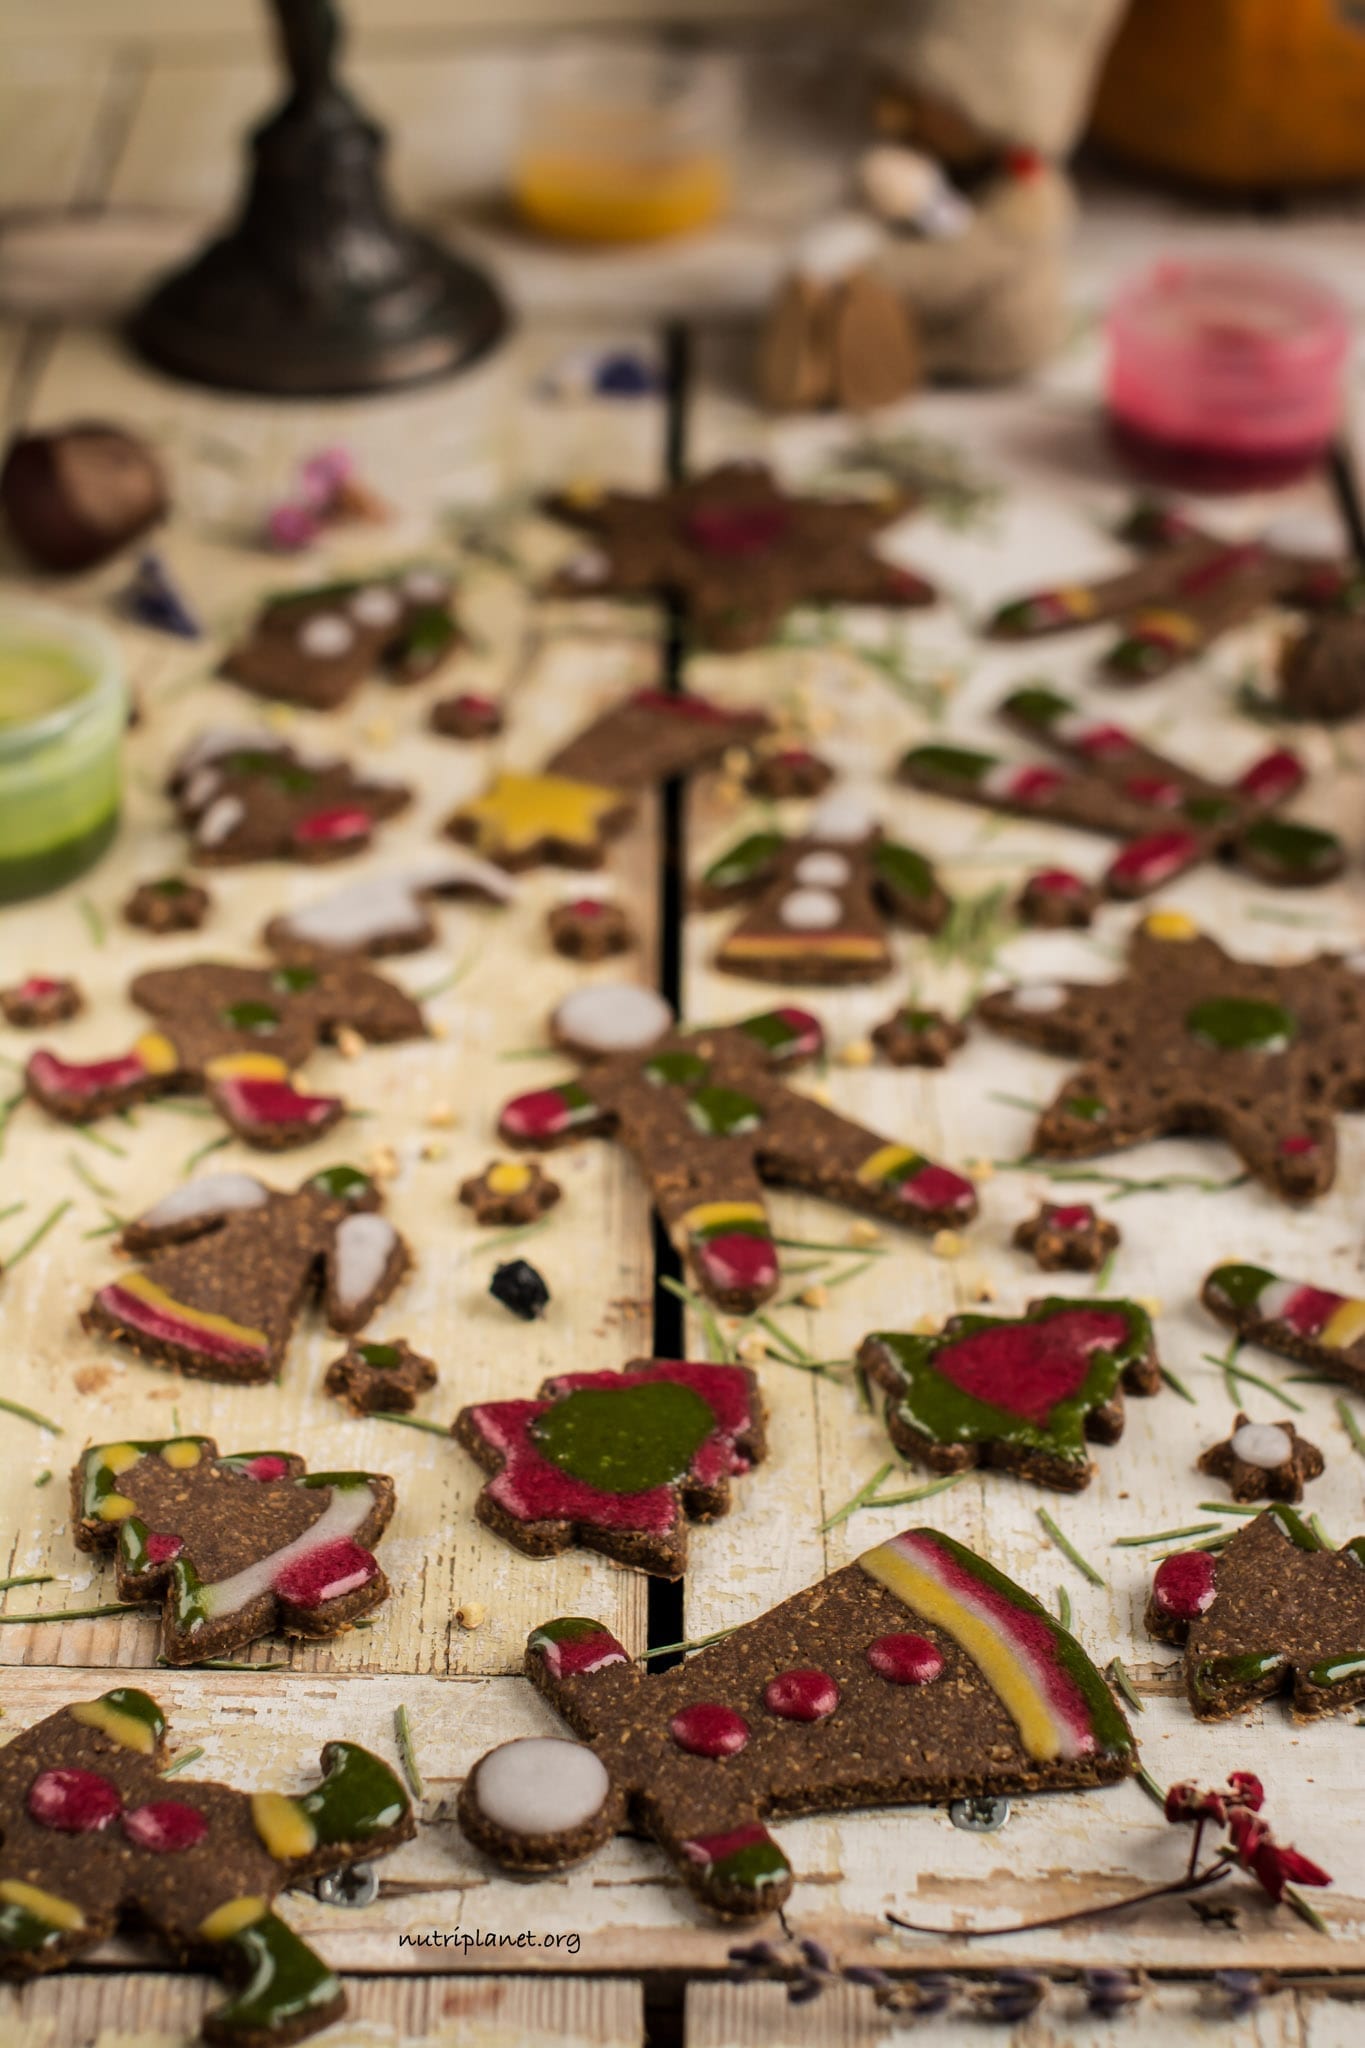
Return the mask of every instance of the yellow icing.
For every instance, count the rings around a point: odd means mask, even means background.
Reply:
[[[1193,645],[1198,636],[1198,629],[1194,621],[1182,613],[1157,608],[1141,612],[1130,624],[1130,634],[1155,633],[1183,645]]]
[[[117,1282],[120,1288],[155,1309],[169,1313],[199,1329],[226,1336],[240,1343],[266,1348],[269,1341],[263,1331],[238,1324],[225,1316],[191,1307],[176,1300],[142,1272],[136,1272]]]
[[[1142,928],[1148,936],[1162,941],[1185,942],[1195,939],[1199,934],[1199,928],[1193,919],[1184,912],[1172,910],[1159,910],[1147,915]]]
[[[229,1901],[209,1914],[198,1928],[199,1937],[209,1941],[221,1941],[230,1939],[265,1916],[268,1909],[265,1898],[247,1895]]]
[[[260,1840],[273,1858],[284,1861],[309,1855],[316,1844],[316,1830],[311,1820],[296,1800],[276,1792],[253,1794],[251,1805],[253,1822]]]
[[[857,1179],[862,1182],[872,1184],[880,1182],[900,1167],[913,1163],[919,1156],[908,1147],[897,1144],[886,1144],[864,1160],[857,1170]]]
[[[134,1050],[149,1071],[155,1074],[162,1074],[174,1071],[179,1066],[179,1057],[171,1041],[162,1034],[152,1032],[141,1035],[135,1043]]]
[[[477,848],[484,853],[501,851],[516,854],[548,838],[577,846],[594,846],[605,818],[622,807],[622,796],[616,789],[559,776],[499,773],[484,794],[457,810],[456,819],[475,827]]]
[[[875,935],[845,934],[812,932],[775,935],[735,935],[725,942],[724,951],[727,956],[760,959],[776,959],[801,957],[811,953],[833,957],[864,959],[880,958],[885,950],[883,941]]]
[[[138,1462],[143,1454],[137,1447],[129,1443],[118,1443],[103,1447],[101,1454],[101,1466],[116,1475],[120,1475]]]
[[[579,478],[562,487],[559,494],[563,501],[579,509],[590,509],[603,501],[605,494],[603,486],[594,479]]]
[[[1095,594],[1085,586],[1065,586],[1056,591],[1056,596],[1072,618],[1087,618],[1093,615],[1097,608],[1097,600]]]
[[[1056,1720],[1041,1689],[1012,1649],[990,1625],[890,1542],[864,1555],[858,1560],[864,1570],[924,1619],[945,1629],[974,1661],[1015,1723],[1025,1750],[1036,1760],[1047,1761],[1063,1751]]]
[[[718,1201],[696,1206],[686,1212],[681,1220],[684,1230],[693,1233],[720,1225],[740,1223],[766,1223],[766,1213],[762,1205],[755,1202]]]
[[[96,1508],[96,1517],[103,1521],[110,1522],[122,1520],[136,1511],[135,1504],[129,1497],[114,1493],[103,1497]]]
[[[1321,1334],[1320,1342],[1330,1348],[1347,1349],[1365,1334],[1365,1300],[1347,1299],[1332,1313]]]
[[[178,1439],[164,1446],[161,1453],[163,1461],[173,1469],[182,1470],[194,1468],[201,1462],[202,1452],[200,1444],[192,1439]]]
[[[531,1181],[531,1170],[526,1165],[512,1162],[498,1162],[490,1167],[486,1176],[487,1186],[490,1192],[501,1195],[508,1195],[518,1193],[525,1189]]]
[[[289,1071],[284,1061],[275,1056],[262,1053],[235,1053],[216,1057],[206,1063],[205,1072],[210,1080],[231,1079],[285,1080],[289,1078]]]
[[[73,1932],[85,1926],[84,1916],[75,1904],[21,1880],[0,1880],[0,1902],[20,1909],[32,1915],[48,1926],[63,1932]]]
[[[72,1718],[82,1725],[90,1727],[104,1734],[119,1746],[146,1755],[154,1754],[156,1746],[156,1735],[153,1727],[131,1714],[121,1711],[104,1699],[72,1704],[69,1710]]]

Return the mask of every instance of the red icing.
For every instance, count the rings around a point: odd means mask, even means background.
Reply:
[[[293,839],[301,845],[326,844],[364,839],[370,835],[373,825],[372,816],[359,806],[338,806],[306,816],[294,828]]]
[[[871,1669],[888,1682],[900,1685],[925,1685],[938,1678],[944,1667],[943,1656],[931,1639],[916,1633],[890,1633],[873,1640],[866,1648],[866,1659]]]
[[[1305,1284],[1299,1287],[1278,1312],[1276,1320],[1287,1325],[1302,1335],[1317,1336],[1344,1300],[1339,1294]]]
[[[108,1826],[121,1811],[122,1797],[117,1787],[105,1776],[79,1768],[45,1770],[34,1780],[29,1790],[26,1803],[29,1816],[40,1826],[66,1833],[80,1833],[99,1830]]]
[[[821,1051],[824,1045],[824,1032],[821,1023],[813,1014],[792,1006],[782,1006],[773,1013],[781,1019],[795,1035],[790,1045],[784,1049],[784,1057],[791,1059],[813,1057]]]
[[[487,718],[494,718],[498,716],[498,707],[494,700],[482,694],[470,692],[458,693],[453,701],[456,709],[476,717]]]
[[[900,566],[882,564],[888,590],[898,596],[916,602],[921,602],[933,599],[936,595],[933,585],[917,573]]]
[[[1008,794],[1012,801],[1043,804],[1062,787],[1066,779],[1060,771],[1040,765],[1021,767],[1011,779]]]
[[[1125,786],[1128,793],[1140,802],[1163,809],[1176,809],[1181,805],[1184,793],[1179,784],[1166,777],[1150,774],[1135,776],[1127,779]]]
[[[1085,1383],[1094,1351],[1119,1345],[1130,1335],[1127,1317],[1111,1311],[1081,1308],[1060,1312],[1045,1321],[992,1326],[944,1346],[934,1355],[935,1370],[965,1393],[1039,1426],[1045,1426],[1051,1409]]]
[[[1070,871],[1058,868],[1036,871],[1029,879],[1027,888],[1036,893],[1063,896],[1075,896],[1084,893],[1086,885],[1077,875]]]
[[[146,1554],[152,1564],[160,1565],[172,1561],[180,1555],[184,1547],[183,1538],[173,1534],[155,1532],[148,1535],[145,1545]]]
[[[1076,735],[1073,743],[1078,751],[1090,758],[1111,757],[1131,752],[1134,746],[1132,738],[1124,729],[1112,724],[1094,724],[1087,727]]]
[[[579,920],[594,921],[605,914],[606,907],[602,900],[592,897],[576,899],[564,907]]]
[[[840,1693],[837,1683],[826,1673],[817,1669],[791,1669],[773,1678],[764,1689],[764,1703],[770,1712],[784,1719],[807,1722],[821,1721],[832,1714],[838,1706]]]
[[[929,1211],[969,1209],[974,1202],[975,1190],[971,1182],[948,1168],[927,1162],[915,1170],[896,1189],[897,1197],[911,1206]]]
[[[65,1061],[49,1051],[41,1050],[34,1053],[28,1062],[27,1077],[40,1094],[51,1096],[92,1097],[105,1091],[133,1085],[146,1077],[147,1069],[140,1055],[132,1053],[108,1060],[84,1064]]]
[[[39,976],[30,976],[19,986],[17,993],[21,999],[38,1000],[59,992],[65,984],[55,979]]]
[[[166,1800],[150,1803],[125,1813],[122,1818],[123,1831],[138,1848],[157,1854],[182,1851],[198,1844],[208,1832],[208,1820],[199,1809],[182,1801]]]
[[[776,1285],[779,1275],[778,1255],[770,1238],[737,1232],[719,1235],[694,1246],[696,1266],[710,1288],[759,1292]]]
[[[1116,856],[1108,871],[1108,880],[1132,887],[1152,887],[1175,876],[1197,859],[1201,851],[1200,841],[1192,832],[1171,830],[1151,834],[1131,842]]]
[[[96,1298],[100,1306],[121,1325],[157,1341],[178,1345],[204,1357],[227,1362],[258,1361],[266,1355],[267,1345],[240,1341],[224,1332],[203,1327],[194,1320],[191,1311],[179,1314],[146,1301],[114,1281],[101,1289]]]
[[[645,689],[634,693],[631,701],[642,708],[677,718],[687,718],[697,723],[720,724],[748,723],[746,715],[733,713],[703,697],[684,694],[673,695],[661,690]]]
[[[1082,1230],[1089,1227],[1095,1220],[1095,1211],[1090,1204],[1048,1205],[1044,1209],[1045,1222],[1050,1226],[1065,1231]]]
[[[1306,778],[1303,764],[1297,755],[1288,749],[1277,749],[1258,760],[1239,778],[1236,785],[1240,792],[1255,803],[1266,805],[1278,803],[1301,788]]]
[[[691,1838],[682,1844],[683,1851],[692,1862],[709,1867],[751,1848],[772,1841],[768,1831],[761,1822],[750,1822],[734,1830]]]
[[[789,528],[790,516],[785,506],[779,503],[758,503],[747,505],[698,505],[687,513],[683,526],[688,540],[703,553],[731,557],[753,556],[768,552],[782,540]]]
[[[675,1743],[687,1753],[711,1759],[719,1759],[737,1754],[746,1746],[751,1732],[748,1723],[740,1714],[718,1702],[699,1702],[679,1711],[670,1722],[670,1732]]]
[[[556,1640],[543,1638],[535,1645],[549,1673],[558,1679],[591,1674],[601,1669],[628,1661],[623,1648],[610,1631],[600,1628],[580,1638]]]
[[[288,1475],[290,1468],[287,1459],[280,1454],[264,1453],[249,1460],[238,1469],[254,1481],[263,1483],[278,1480]]]
[[[1289,1134],[1281,1139],[1278,1148],[1281,1155],[1293,1157],[1311,1154],[1319,1149],[1318,1141],[1306,1133]]]
[[[1183,578],[1179,587],[1184,594],[1191,595],[1209,590],[1260,559],[1264,550],[1259,542],[1252,541],[1227,548]]]
[[[1176,1620],[1193,1621],[1210,1608],[1216,1596],[1216,1559],[1212,1553],[1190,1551],[1164,1559],[1156,1571],[1153,1582],[1153,1602],[1162,1613]]]
[[[344,1106],[338,1097],[303,1094],[288,1081],[228,1077],[213,1082],[213,1092],[238,1123],[253,1129],[315,1128],[329,1122]]]
[[[541,1140],[557,1135],[569,1127],[573,1119],[559,1089],[547,1088],[526,1093],[512,1099],[501,1110],[498,1129],[507,1137]]]
[[[294,1559],[275,1577],[274,1590],[281,1599],[296,1607],[316,1608],[356,1590],[372,1581],[380,1568],[373,1555],[350,1538],[343,1538]]]

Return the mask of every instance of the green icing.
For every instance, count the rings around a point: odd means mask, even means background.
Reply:
[[[996,757],[983,752],[940,744],[913,748],[904,755],[900,764],[902,771],[973,784],[980,782],[997,764]]]
[[[267,614],[277,610],[342,601],[356,594],[363,586],[360,579],[352,578],[334,581],[297,590],[279,592],[267,600],[265,608]]]
[[[241,1991],[206,2015],[205,2032],[220,2043],[236,2037],[247,2043],[273,2038],[296,2039],[325,2023],[344,1995],[340,1981],[319,1956],[271,1911],[220,1944],[226,1970],[245,1980]]]
[[[738,1028],[770,1052],[782,1051],[796,1038],[797,1034],[788,1018],[779,1012],[773,1011],[760,1014],[742,1021]]]
[[[709,1065],[700,1055],[684,1050],[674,1050],[655,1055],[645,1065],[643,1071],[646,1079],[654,1084],[690,1088],[704,1081],[709,1073]]]
[[[1244,1050],[1272,1054],[1284,1051],[1297,1034],[1297,1023],[1292,1014],[1281,1005],[1267,1001],[1240,997],[1214,997],[1193,1006],[1186,1014],[1185,1025],[1190,1034],[1219,1050]]]
[[[401,1364],[401,1352],[396,1345],[368,1341],[356,1347],[359,1357],[366,1366],[381,1371],[396,1370]]]
[[[1291,1508],[1282,1503],[1272,1503],[1265,1510],[1276,1522],[1287,1539],[1302,1551],[1313,1553],[1324,1551],[1329,1547],[1320,1540],[1310,1525]]]
[[[933,892],[935,884],[933,871],[928,861],[912,849],[896,842],[884,841],[875,845],[872,855],[873,867],[878,876],[902,894],[919,899],[928,898]]]
[[[1209,794],[1186,796],[1182,801],[1181,808],[1184,815],[1192,822],[1203,825],[1217,824],[1227,818],[1234,808],[1232,801],[1226,797]]]
[[[226,1006],[221,1013],[223,1021],[236,1031],[262,1035],[271,1033],[278,1027],[280,1020],[279,1013],[270,1005],[258,1000],[246,999]]]
[[[300,965],[278,967],[271,974],[271,985],[285,993],[298,993],[313,987],[318,979],[318,971],[311,967]]]
[[[339,1492],[353,1491],[369,1485],[371,1475],[365,1472],[353,1471],[330,1471],[304,1474],[299,1475],[296,1483],[305,1488],[329,1488]]]
[[[1334,834],[1317,828],[1276,818],[1265,818],[1254,823],[1243,833],[1243,844],[1262,854],[1284,871],[1296,874],[1310,874],[1338,863],[1342,857],[1341,843]]]
[[[358,1745],[341,1740],[327,1743],[321,1755],[325,1774],[318,1786],[299,1797],[297,1802],[316,1828],[319,1845],[328,1846],[361,1842],[370,1835],[393,1828],[408,1812],[411,1804],[395,1773],[375,1755]]]
[[[737,1091],[720,1087],[702,1086],[695,1091],[687,1105],[688,1118],[694,1129],[706,1136],[730,1137],[748,1134],[759,1127],[763,1119],[763,1111],[753,1099]]]
[[[100,1696],[100,1703],[107,1704],[110,1708],[139,1722],[151,1732],[155,1744],[160,1744],[166,1732],[166,1719],[157,1702],[140,1689],[129,1687],[118,1687]]]
[[[207,1589],[193,1565],[183,1555],[172,1562],[171,1572],[170,1606],[177,1632],[194,1635],[209,1620],[209,1605]]]
[[[756,1891],[767,1885],[785,1880],[792,1873],[789,1861],[777,1843],[770,1839],[755,1842],[721,1859],[709,1867],[706,1877],[711,1881],[722,1880],[725,1884]]]
[[[535,1647],[544,1643],[583,1642],[596,1635],[609,1633],[601,1622],[584,1617],[557,1617],[538,1626],[528,1637],[528,1647]]]
[[[1365,1652],[1352,1655],[1338,1656],[1321,1661],[1310,1668],[1307,1675],[1310,1683],[1315,1686],[1328,1687],[1365,1677]]]
[[[618,1388],[578,1388],[550,1406],[531,1424],[531,1436],[543,1458],[575,1479],[608,1494],[634,1494],[675,1482],[687,1472],[698,1449],[717,1425],[714,1411],[698,1392],[677,1381],[661,1376]]]
[[[457,635],[454,619],[447,608],[440,606],[428,606],[410,615],[389,652],[401,660],[439,655],[452,645]]]
[[[351,1203],[373,1192],[373,1184],[367,1175],[348,1165],[339,1164],[320,1171],[309,1178],[306,1185],[331,1198]]]
[[[117,1474],[103,1462],[106,1452],[115,1447],[107,1444],[93,1447],[84,1454],[81,1465],[82,1516],[87,1517],[97,1516],[100,1504],[106,1497],[123,1492],[123,1475]],[[153,1456],[162,1453],[169,1444],[186,1441],[204,1446],[209,1440],[204,1437],[180,1437],[157,1440],[122,1439],[119,1444],[126,1444],[142,1456]]]
[[[159,879],[150,885],[154,893],[167,899],[178,898],[188,893],[190,885],[183,879],[177,876],[170,876]]]
[[[900,1013],[900,1020],[908,1030],[918,1033],[922,1033],[932,1028],[940,1021],[938,1015],[932,1010],[916,1007],[906,1007]]]
[[[226,763],[229,772],[273,781],[284,790],[295,792],[311,788],[317,780],[315,773],[273,751],[248,749],[231,754]]]
[[[1109,1109],[1099,1097],[1091,1095],[1076,1095],[1064,1098],[1058,1106],[1062,1112],[1086,1123],[1100,1123],[1108,1119]]]
[[[1281,1651],[1270,1651],[1256,1654],[1203,1657],[1194,1662],[1189,1673],[1189,1683],[1193,1696],[1199,1700],[1211,1700],[1230,1687],[1257,1687],[1265,1685],[1283,1671],[1288,1661]]]
[[[1233,1308],[1243,1311],[1254,1311],[1264,1290],[1277,1277],[1267,1269],[1251,1264],[1231,1263],[1215,1268],[1209,1275],[1206,1285],[1221,1296]]]
[[[1071,701],[1049,687],[1040,684],[1021,687],[1007,696],[1000,708],[1005,715],[1031,726],[1049,728],[1058,718],[1074,709]]]
[[[118,1526],[118,1553],[120,1562],[125,1572],[131,1574],[138,1574],[148,1569],[150,1562],[147,1550],[148,1527],[138,1516],[127,1516]]]
[[[55,1945],[63,1939],[64,1930],[54,1927],[34,1913],[19,1905],[0,1902],[0,1958],[7,1954],[31,1953],[50,1945]]]
[[[705,870],[703,880],[705,886],[712,889],[726,889],[749,883],[770,866],[786,844],[784,834],[774,831],[752,834],[729,849]]]

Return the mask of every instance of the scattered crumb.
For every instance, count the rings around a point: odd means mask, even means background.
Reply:
[[[932,1240],[931,1249],[936,1257],[949,1260],[958,1258],[964,1250],[964,1240],[957,1232],[947,1229],[937,1231]]]
[[[979,1302],[989,1303],[995,1301],[997,1297],[997,1290],[993,1281],[982,1278],[977,1284],[974,1293],[974,1299]]]
[[[174,1401],[178,1398],[182,1390],[178,1383],[163,1387],[159,1387],[149,1391],[148,1399],[164,1401]]]
[[[729,808],[737,807],[743,799],[744,793],[742,784],[726,776],[721,776],[715,786],[714,795],[717,802]]]
[[[344,1059],[353,1060],[357,1058],[364,1052],[366,1042],[360,1033],[352,1026],[342,1024],[337,1026],[334,1035],[334,1045]]]
[[[281,703],[271,703],[265,707],[263,714],[265,721],[272,727],[282,730],[289,730],[296,722],[297,714],[291,706]]]
[[[848,1233],[848,1241],[851,1245],[868,1246],[879,1242],[882,1234],[878,1226],[865,1219],[859,1219],[853,1223]]]
[[[1135,1297],[1136,1305],[1145,1310],[1150,1317],[1157,1317],[1163,1312],[1163,1303],[1159,1297],[1151,1296],[1143,1296]]]
[[[453,1128],[457,1121],[456,1113],[450,1104],[442,1100],[432,1105],[428,1111],[425,1120],[428,1126],[437,1129]]]
[[[756,1331],[749,1331],[740,1337],[735,1347],[739,1360],[749,1362],[760,1360],[765,1356],[766,1340],[762,1334]]]
[[[447,1155],[448,1148],[444,1141],[437,1139],[429,1139],[423,1143],[420,1153],[421,1160],[430,1162],[443,1160]]]
[[[393,723],[390,719],[380,718],[369,721],[362,729],[362,735],[367,742],[376,747],[383,748],[392,745],[395,735]]]
[[[836,1056],[840,1064],[848,1067],[857,1068],[869,1066],[874,1058],[874,1049],[870,1041],[864,1039],[852,1040],[842,1047]]]
[[[390,1180],[396,1177],[399,1171],[399,1164],[397,1156],[392,1146],[387,1144],[379,1144],[372,1148],[368,1156],[367,1163],[368,1171],[374,1179],[381,1181]]]
[[[817,1083],[810,1086],[804,1091],[810,1099],[826,1107],[831,1107],[833,1099],[831,1090],[824,1083]]]
[[[483,1602],[471,1601],[463,1604],[456,1609],[455,1619],[460,1627],[468,1631],[473,1631],[480,1627],[486,1619],[487,1610]]]
[[[797,1298],[801,1305],[811,1309],[821,1309],[827,1306],[829,1297],[827,1286],[818,1283],[807,1286],[800,1291]]]
[[[449,1038],[451,1026],[446,1020],[438,1018],[428,1019],[427,1027],[429,1035],[435,1040],[444,1040]]]
[[[982,1158],[977,1158],[968,1161],[966,1167],[969,1177],[977,1181],[988,1181],[993,1178],[996,1170],[992,1161]]]
[[[77,1391],[85,1396],[106,1392],[112,1378],[111,1370],[107,1364],[96,1364],[80,1368],[73,1376],[73,1382]]]
[[[750,755],[746,749],[739,747],[732,747],[726,750],[722,760],[723,773],[732,780],[741,781],[750,770]]]

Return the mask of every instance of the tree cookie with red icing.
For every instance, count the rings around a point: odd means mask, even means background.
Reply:
[[[329,1327],[346,1336],[360,1330],[394,1291],[412,1263],[407,1245],[380,1211],[383,1199],[376,1184],[352,1167],[340,1165],[318,1171],[292,1192],[281,1192],[240,1171],[208,1174],[183,1184],[123,1228],[120,1248],[146,1260],[100,1288],[82,1318],[85,1329],[120,1339],[142,1354],[195,1376],[239,1384],[261,1384],[279,1373],[304,1300],[317,1295]]]
[[[161,1441],[127,1441],[96,1446],[85,1452],[70,1476],[75,1543],[84,1551],[114,1551],[119,1601],[162,1601],[160,1655],[173,1665],[232,1655],[267,1633],[320,1639],[343,1631],[386,1599],[390,1587],[371,1549],[391,1519],[396,1495],[391,1478],[363,1472],[308,1474],[303,1458],[277,1451],[221,1456],[212,1438],[188,1436]]]
[[[72,1062],[45,1048],[33,1052],[25,1070],[27,1093],[47,1113],[65,1122],[84,1123],[166,1094],[202,1093],[238,1138],[259,1149],[280,1150],[308,1143],[330,1129],[347,1113],[341,1097],[305,1093],[296,1085],[295,1072],[322,1042],[333,1040],[343,1026],[370,1044],[391,1043],[426,1035],[420,1007],[394,984],[352,959],[326,965],[282,964],[261,968],[205,962],[142,974],[130,984],[130,999],[151,1017],[153,1026],[124,1054],[92,1062]]]
[[[579,1078],[513,1098],[501,1111],[498,1128],[502,1141],[521,1149],[546,1149],[590,1136],[614,1137],[632,1153],[651,1186],[659,1216],[705,1293],[726,1311],[747,1314],[772,1296],[780,1280],[779,1258],[764,1204],[764,1184],[794,1186],[925,1233],[966,1224],[977,1214],[973,1183],[906,1144],[886,1140],[784,1084],[783,1073],[820,1053],[825,1040],[818,1020],[800,1009],[782,1008],[715,1029],[674,1028],[670,1009],[653,990],[598,983],[574,992],[553,1013],[551,1035],[584,1061]]]
[[[189,837],[191,857],[201,865],[232,865],[278,858],[318,863],[358,854],[370,845],[377,825],[406,809],[412,793],[403,785],[365,779],[343,759],[307,754],[269,733],[212,730],[199,734],[174,760],[166,785],[181,826]]]
[[[1162,1380],[1149,1316],[1135,1302],[1046,1298],[1031,1303],[1022,1317],[1011,1319],[966,1313],[953,1316],[936,1335],[882,1331],[864,1337],[857,1360],[888,1395],[884,1419],[891,1439],[903,1456],[936,1472],[954,1473],[985,1465],[1010,1470],[1038,1485],[1074,1492],[1088,1485],[1095,1472],[1085,1442],[1116,1443],[1123,1432],[1125,1394],[1157,1394]]]
[[[0,1976],[20,1980],[63,1968],[117,1931],[146,1930],[177,1962],[208,1970],[231,1986],[229,1998],[204,2016],[202,2037],[216,2048],[287,2048],[341,2017],[347,2003],[340,1979],[271,1907],[277,1892],[389,1852],[416,1833],[410,1801],[395,1773],[372,1753],[347,1741],[329,1741],[321,1751],[322,1778],[306,1792],[249,1794],[178,1773],[168,1779],[167,1719],[153,1698],[133,1687],[118,1687],[93,1700],[66,1705],[0,1747]]]
[[[1297,1718],[1335,1713],[1365,1698],[1365,1535],[1334,1551],[1291,1507],[1276,1504],[1240,1526],[1220,1551],[1190,1550],[1166,1557],[1156,1570],[1147,1609],[1147,1627],[1158,1640],[1183,1646],[1186,1694],[1200,1720],[1225,1719],[1260,1701],[1286,1691]]]
[[[475,1505],[478,1519],[531,1557],[552,1557],[577,1544],[649,1573],[677,1579],[687,1567],[687,1521],[709,1522],[729,1510],[730,1480],[758,1463],[766,1451],[763,1402],[754,1373],[739,1365],[636,1360],[620,1370],[563,1374],[544,1382],[536,1399],[479,1403],[460,1410],[451,1432],[491,1477]]]
[[[1137,1749],[1123,1714],[1081,1646],[1033,1597],[959,1542],[924,1527],[907,1531],[662,1674],[634,1666],[606,1627],[585,1618],[557,1618],[531,1633],[526,1650],[527,1674],[579,1739],[525,1738],[488,1751],[464,1781],[457,1816],[467,1838],[511,1873],[524,1876],[563,1870],[626,1829],[655,1838],[684,1884],[713,1912],[730,1919],[755,1918],[780,1909],[793,1887],[792,1866],[764,1823],[771,1817],[1092,1787],[1117,1782],[1137,1770]]]

